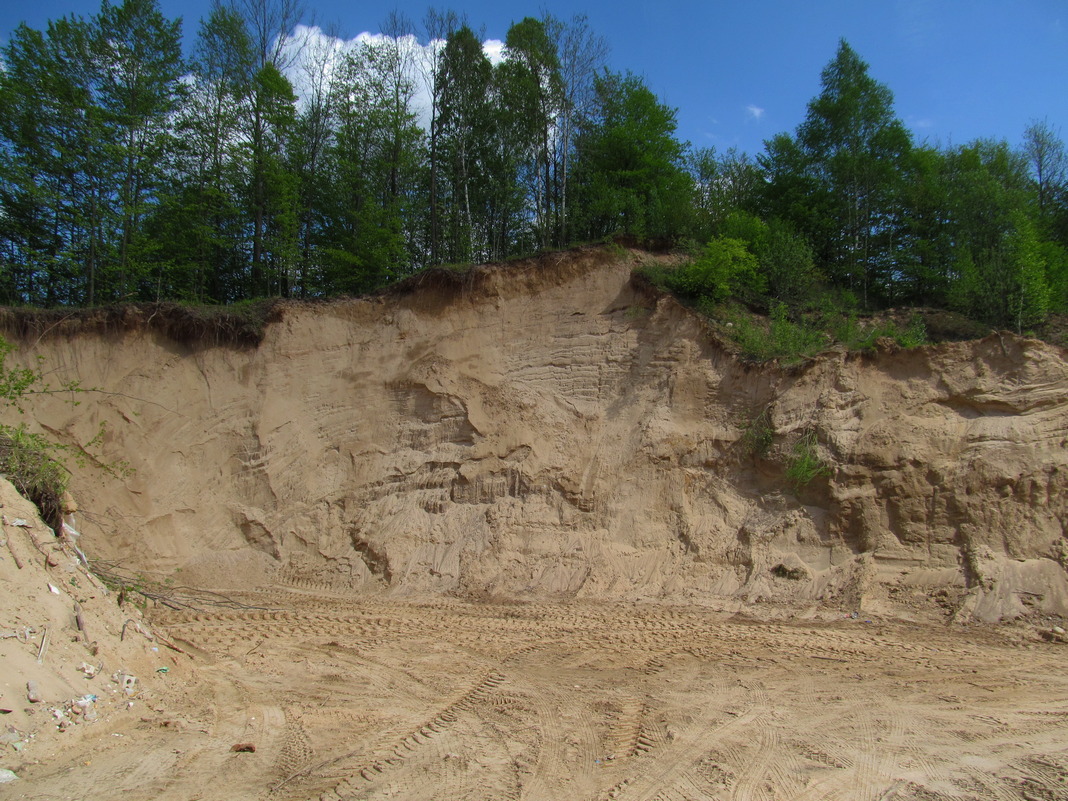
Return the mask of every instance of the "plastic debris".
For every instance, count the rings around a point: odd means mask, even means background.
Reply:
[[[0,784],[9,783],[18,780],[19,777],[12,771],[7,769],[0,769]]]
[[[169,667],[165,666],[158,668],[156,670],[157,673],[165,674],[169,673]]]
[[[123,672],[119,672],[113,675],[113,680],[120,685],[123,691],[127,696],[131,696],[136,692],[137,678],[130,674]]]
[[[50,583],[48,583],[48,587],[51,593],[58,595],[60,594],[60,590],[56,587]]]
[[[98,698],[95,694],[88,694],[80,698],[73,700],[70,705],[70,711],[72,715],[79,716],[84,722],[94,722],[98,717],[94,704]]]
[[[99,667],[83,662],[77,667],[85,676],[88,680],[94,678],[99,670]]]

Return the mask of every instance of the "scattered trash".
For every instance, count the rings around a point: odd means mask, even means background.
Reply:
[[[165,674],[169,673],[169,667],[165,666],[158,668],[156,670],[157,673]]]
[[[86,722],[94,722],[98,717],[94,704],[99,698],[93,694],[88,694],[81,698],[75,699],[70,703],[70,711],[72,715],[78,716]]]
[[[39,687],[36,681],[31,680],[26,683],[27,691],[27,700],[31,703],[39,703],[42,699],[40,693]]]
[[[27,520],[20,518],[16,518],[12,520],[8,520],[5,516],[4,521],[7,525],[18,527],[31,527],[31,524]]]
[[[50,583],[48,583],[48,587],[51,593],[57,595],[61,594],[59,589]]]
[[[1066,630],[1060,626],[1053,626],[1052,629],[1053,633],[1059,635],[1065,635]]]
[[[15,781],[19,778],[13,771],[6,769],[0,769],[0,784],[9,783]]]
[[[252,743],[238,743],[231,746],[231,752],[246,753],[254,753],[256,750],[256,746]]]
[[[83,661],[78,668],[85,676],[88,680],[94,678],[100,669],[100,667],[89,664]]]
[[[49,643],[49,632],[46,626],[43,630],[41,644],[38,651],[37,658],[37,663],[42,664],[48,649]]]
[[[23,627],[13,630],[8,630],[0,631],[0,639],[16,638],[20,642],[26,643],[34,636],[35,630],[30,627]]]
[[[133,695],[136,691],[137,678],[130,674],[123,672],[118,672],[112,676],[114,681],[120,685],[124,693],[128,696]]]

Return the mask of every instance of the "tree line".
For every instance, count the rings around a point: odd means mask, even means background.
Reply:
[[[163,17],[156,0],[105,1],[98,16],[56,19],[42,31],[20,26],[0,52],[0,303],[54,306],[168,299],[222,304],[263,296],[314,297],[369,291],[427,266],[496,260],[619,234],[691,247],[696,261],[675,282],[679,291],[707,299],[741,298],[752,303],[797,305],[832,296],[866,310],[909,303],[956,308],[993,324],[1025,331],[1068,306],[1068,174],[1063,143],[1045,122],[1031,124],[1019,149],[994,139],[943,147],[918,142],[894,114],[892,94],[844,40],[821,76],[821,91],[794,133],[776,135],[759,155],[691,148],[676,137],[676,115],[636,75],[606,70],[607,44],[582,18],[528,17],[510,26],[500,61],[490,61],[476,32],[453,12],[430,10],[419,27],[395,13],[383,25],[383,34],[339,51],[329,38],[296,41],[300,10],[293,0],[221,0],[201,22],[188,58],[183,56],[181,22]]]

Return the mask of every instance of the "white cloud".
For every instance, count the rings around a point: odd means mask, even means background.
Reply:
[[[363,32],[349,39],[333,36],[317,26],[300,25],[295,28],[286,49],[295,55],[285,73],[293,85],[299,101],[311,94],[316,74],[321,72],[314,65],[326,62],[322,72],[328,77],[347,52],[358,46],[384,43],[390,37],[380,33]],[[434,40],[424,44],[413,35],[401,37],[402,48],[410,56],[411,76],[416,92],[413,102],[413,109],[424,128],[429,128],[430,108],[430,96],[427,75],[427,66],[431,61],[430,56],[445,45],[444,40]],[[483,44],[483,52],[495,67],[504,60],[504,42],[496,39],[487,39]]]
[[[746,106],[746,113],[751,119],[758,120],[762,118],[765,113],[765,109],[752,104]]]
[[[492,64],[496,66],[504,60],[504,49],[505,45],[502,41],[494,39],[487,39],[483,44],[483,51]]]

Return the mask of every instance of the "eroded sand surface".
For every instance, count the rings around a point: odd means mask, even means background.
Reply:
[[[165,631],[189,656],[167,651],[170,671],[134,699],[136,704],[74,734],[47,734],[37,747],[62,751],[26,771],[12,797],[32,799],[316,799],[1063,799],[1068,797],[1068,647],[1040,639],[1033,629],[920,625],[847,618],[763,622],[709,609],[645,605],[468,604],[361,601],[286,591],[244,599],[271,611],[168,612]],[[231,752],[236,743],[254,743],[255,753]]]

